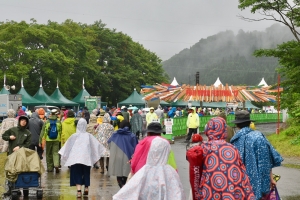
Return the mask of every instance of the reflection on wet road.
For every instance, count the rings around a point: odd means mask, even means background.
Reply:
[[[42,179],[43,199],[46,200],[66,200],[81,199],[76,197],[76,187],[70,187],[69,178],[69,169],[66,167],[62,167],[60,173],[50,172],[46,172],[42,175]],[[89,195],[86,197],[82,197],[82,199],[89,200],[111,200],[113,195],[119,190],[119,187],[116,180],[116,177],[109,177],[105,174],[100,174],[100,169],[91,169],[91,185],[89,188]],[[28,199],[33,200],[37,199],[35,190],[29,190],[29,197],[26,198],[21,195],[19,199]],[[3,198],[7,200],[11,198],[9,198]]]

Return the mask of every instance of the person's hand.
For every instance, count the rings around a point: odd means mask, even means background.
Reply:
[[[17,138],[13,135],[12,134],[9,138],[11,139],[9,140],[15,140]]]
[[[13,151],[16,151],[20,149],[20,147],[18,146],[14,148]]]

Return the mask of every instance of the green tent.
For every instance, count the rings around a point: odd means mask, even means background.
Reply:
[[[5,88],[5,85],[0,92],[0,94],[11,94],[8,89],[7,91]]]
[[[45,105],[61,105],[61,102],[58,101],[52,98],[46,94],[42,87],[41,85],[39,89],[33,97],[37,99],[38,100],[39,100]]]
[[[72,101],[78,103],[82,108],[85,104],[85,100],[84,97],[87,96],[91,96],[86,90],[84,87],[74,99],[72,99]]]
[[[192,107],[200,107],[200,102],[198,101],[194,101],[190,102],[186,101],[177,101],[170,104],[172,107],[184,107],[188,106],[188,103],[191,103]]]
[[[216,108],[225,108],[227,104],[226,102],[203,102],[203,107]]]
[[[69,100],[65,97],[64,96],[60,91],[58,87],[57,87],[50,97],[53,99],[58,101],[62,103],[59,105],[66,106],[76,106],[79,104],[75,102]]]
[[[245,101],[245,108],[259,109],[259,108],[255,106],[250,102],[252,101]]]
[[[138,106],[145,106],[145,101],[141,98],[143,98],[140,94],[139,95],[135,89],[130,96],[126,99],[118,103],[118,107],[123,106],[121,105],[129,106],[127,105]]]
[[[163,106],[169,106],[171,104],[163,100],[160,100],[160,105]]]
[[[21,94],[22,96],[22,105],[26,105],[24,106],[31,105],[41,105],[44,103],[34,98],[28,94],[24,87],[21,87],[21,88],[17,94]]]

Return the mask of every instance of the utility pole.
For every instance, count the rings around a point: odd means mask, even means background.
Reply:
[[[200,73],[198,72],[196,72],[196,85],[199,84]]]

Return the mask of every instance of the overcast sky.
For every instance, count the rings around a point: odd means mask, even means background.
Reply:
[[[31,18],[35,18],[38,23],[45,23],[49,20],[53,21],[62,22],[68,19],[72,19],[73,21],[91,24],[95,21],[100,19],[106,24],[108,28],[114,28],[132,37],[133,40],[142,44],[145,48],[155,52],[163,61],[178,53],[184,48],[188,48],[197,42],[202,38],[206,38],[221,31],[232,30],[236,32],[240,29],[247,31],[256,30],[262,31],[274,22],[246,22],[240,19],[236,16],[239,14],[250,17],[256,17],[248,10],[244,11],[238,10],[238,0],[8,0],[0,2],[0,21],[12,20],[19,21],[24,20],[28,22]]]

